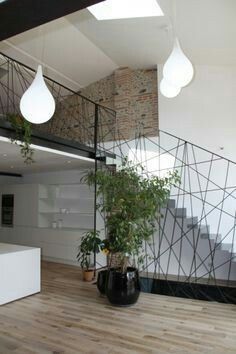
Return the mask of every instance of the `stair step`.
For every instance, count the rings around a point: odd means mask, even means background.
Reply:
[[[231,246],[231,244],[221,243],[219,244],[218,244],[216,248],[217,250],[221,250],[222,252],[224,251],[230,253],[231,253],[232,244]]]
[[[222,250],[229,251],[231,251],[232,247],[232,244],[228,243],[221,243],[220,245]]]
[[[231,258],[233,262],[236,262],[236,253],[232,253]]]
[[[198,227],[198,217],[189,217],[185,219],[187,220],[186,221],[187,227],[192,228],[194,225],[194,228]]]
[[[106,166],[109,171],[116,171],[117,165],[111,162],[108,163],[107,161]]]
[[[221,239],[221,235],[219,234],[213,234],[208,232],[204,232],[202,233],[201,233],[200,237],[203,239],[207,239],[215,241],[215,242],[219,243]],[[220,243],[219,247],[221,245]],[[218,247],[217,248],[218,250]]]
[[[176,218],[186,218],[187,213],[187,209],[185,208],[177,208],[176,207],[175,212],[174,214]]]
[[[203,234],[208,234],[209,236],[210,232],[210,226],[208,225],[200,225],[202,226],[198,226],[198,234],[202,235]]]
[[[216,234],[210,233],[209,236],[210,234],[210,239],[218,243],[221,242],[222,236],[221,234]]]
[[[176,202],[174,199],[169,199],[167,202],[167,207],[169,208],[173,208],[174,210]]]
[[[208,239],[209,241],[210,237],[209,238],[210,234],[208,233],[201,233],[200,236],[201,239]]]

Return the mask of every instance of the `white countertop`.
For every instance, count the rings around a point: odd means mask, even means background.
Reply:
[[[35,247],[31,247],[23,246],[12,244],[4,243],[0,243],[0,255],[12,253],[24,251],[35,249]]]
[[[40,283],[41,275],[41,266],[40,268],[41,260],[41,252],[40,248],[30,247],[20,245],[5,243],[0,243],[0,305],[2,305],[33,294],[40,292],[41,287]]]

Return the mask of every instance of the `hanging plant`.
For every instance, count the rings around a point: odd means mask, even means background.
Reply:
[[[20,147],[20,151],[25,163],[28,164],[34,163],[33,157],[34,151],[31,147],[31,143],[32,127],[31,123],[27,121],[21,116],[18,114],[7,114],[7,119],[10,123],[12,128],[14,129],[15,133],[14,137],[11,138],[11,142],[19,146]]]

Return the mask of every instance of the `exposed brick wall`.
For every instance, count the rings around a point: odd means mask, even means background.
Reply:
[[[144,126],[144,133],[150,136],[154,136],[158,134],[158,108],[157,85],[157,70],[137,70],[133,71],[132,80],[132,92],[131,103],[132,121],[136,123],[143,122]]]
[[[118,69],[112,74],[82,89],[79,93],[95,102],[112,109],[116,111],[117,115],[115,120],[113,115],[106,111],[102,110],[99,119],[99,128],[98,139],[101,141],[108,141],[118,139],[130,139],[134,138],[138,128],[141,126],[144,133],[149,136],[154,136],[158,135],[158,112],[157,89],[157,70],[133,70],[127,67]],[[57,103],[56,113],[50,122],[41,126],[42,130],[64,138],[76,141],[88,145],[92,145],[94,140],[93,136],[94,114],[95,110],[93,104],[77,95],[67,96]]]
[[[115,110],[114,103],[115,87],[114,74],[112,74],[82,89],[79,93],[95,102],[112,109]]]
[[[154,136],[158,134],[158,108],[157,85],[157,70],[133,70],[127,67],[118,69],[111,75],[90,85],[82,90],[80,93],[96,102],[113,109],[117,112],[117,126],[120,138],[130,139],[134,137],[138,127],[142,123],[143,125],[144,133],[150,136]]]
[[[94,121],[95,105],[89,101],[80,97],[79,95],[74,95],[74,94],[62,98],[61,100],[56,102],[56,111],[52,119],[48,122],[37,127],[37,129],[42,131],[42,132],[51,134],[67,140],[74,141],[89,146],[93,146],[94,140]]]

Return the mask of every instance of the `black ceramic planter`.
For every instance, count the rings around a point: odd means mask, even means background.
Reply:
[[[108,274],[106,290],[106,294],[111,304],[119,306],[129,306],[134,304],[137,302],[140,292],[140,286],[138,270],[135,268],[127,267],[127,272],[123,273],[119,270],[114,269],[109,271]]]
[[[102,270],[98,272],[97,281],[97,287],[99,291],[102,295],[105,295],[106,293],[106,287],[108,272],[107,268],[106,270]]]

